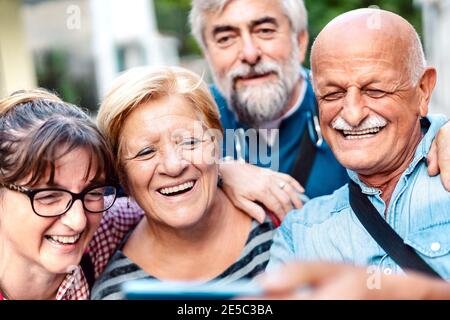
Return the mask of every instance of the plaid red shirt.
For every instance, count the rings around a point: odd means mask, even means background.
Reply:
[[[132,202],[128,202],[127,198],[118,198],[113,207],[105,213],[97,230],[88,246],[87,251],[88,252],[94,267],[95,277],[97,278],[103,270],[110,258],[129,230],[137,224],[141,219],[144,213],[136,203]],[[85,276],[81,267],[77,266],[74,270],[65,277],[58,290],[56,296],[56,300],[85,300],[89,299],[89,287]],[[0,292],[0,300],[5,300],[5,298]]]
[[[97,278],[104,269],[109,260],[123,239],[134,226],[140,221],[144,214],[144,212],[134,201],[130,201],[126,198],[118,198],[113,207],[105,213],[100,225],[96,232],[87,249],[91,257],[95,271],[95,277]]]

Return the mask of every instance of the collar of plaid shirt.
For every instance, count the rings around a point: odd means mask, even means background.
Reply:
[[[89,290],[87,282],[83,272],[80,266],[78,266],[70,273],[66,276],[58,289],[55,300],[88,300],[89,296]],[[0,291],[0,300],[7,300]]]
[[[82,270],[80,266],[77,266],[72,273],[68,274],[63,281],[58,290],[56,296],[56,300],[88,300],[89,296],[89,289],[87,281]]]

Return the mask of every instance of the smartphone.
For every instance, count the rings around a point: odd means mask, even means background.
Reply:
[[[125,299],[132,300],[225,300],[240,297],[257,297],[262,296],[263,292],[262,288],[257,283],[246,280],[241,280],[226,284],[223,284],[219,281],[210,281],[206,283],[174,281],[163,281],[152,279],[143,279],[126,282],[122,287],[122,291],[124,295]]]

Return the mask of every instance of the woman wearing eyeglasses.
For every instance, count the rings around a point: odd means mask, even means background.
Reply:
[[[0,101],[0,300],[13,299],[34,299],[81,300],[89,298],[90,286],[101,273],[123,239],[142,218],[142,210],[136,209],[136,205],[121,201],[115,202],[117,191],[114,164],[108,145],[89,117],[79,108],[64,102],[54,95],[42,90],[20,91]],[[254,170],[234,166],[231,175],[252,176]],[[231,188],[228,183],[228,190],[243,198],[240,188]],[[264,198],[263,194],[255,197]],[[114,204],[114,210],[109,210]]]
[[[55,96],[45,91],[36,90],[17,93],[0,101],[0,299],[87,299],[89,294],[87,274],[100,269],[107,259],[108,249],[87,253],[86,249],[101,221],[104,212],[112,206],[116,197],[115,173],[110,151],[104,139],[88,116],[78,107],[65,103]],[[83,271],[79,265],[83,256],[93,269]],[[104,231],[100,236],[105,240],[110,236]]]

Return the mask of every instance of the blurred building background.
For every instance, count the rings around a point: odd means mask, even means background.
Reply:
[[[181,65],[201,74],[207,73],[207,67],[194,40],[190,34],[187,17],[191,0],[0,0],[0,97],[19,89],[41,86],[56,91],[65,99],[95,112],[101,99],[115,77],[122,71],[134,66],[147,65]],[[432,110],[442,112],[450,116],[450,65],[445,61],[450,52],[450,0],[379,0],[375,1],[355,0],[340,1],[330,0],[304,0],[309,13],[309,29],[312,40],[326,23],[339,14],[352,9],[374,5],[400,14],[412,23],[422,36],[429,62],[437,67],[439,76],[438,87],[433,97]]]
[[[432,98],[432,110],[438,112],[444,113],[450,117],[450,65],[448,61],[450,54],[450,0],[416,0],[416,3],[422,8],[423,18],[423,26],[424,42],[428,63],[436,67],[438,74],[438,79],[437,86]]]

